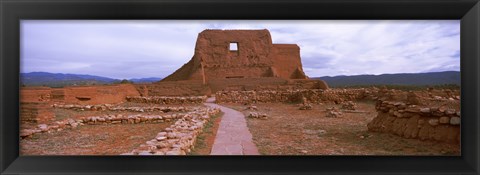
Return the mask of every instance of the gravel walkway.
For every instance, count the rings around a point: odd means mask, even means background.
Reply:
[[[216,104],[214,104],[215,98],[213,97],[208,99],[205,105],[212,107],[216,107],[220,109],[224,114],[220,123],[214,142],[211,153],[211,155],[259,155],[258,149],[252,140],[252,135],[248,129],[245,117],[241,112]]]

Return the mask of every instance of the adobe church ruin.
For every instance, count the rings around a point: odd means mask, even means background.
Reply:
[[[261,30],[228,30],[208,29],[199,33],[196,43],[194,55],[191,60],[173,73],[165,78],[161,81],[150,85],[136,86],[143,96],[168,95],[166,96],[191,95],[206,95],[214,93],[221,90],[230,89],[248,90],[271,89],[294,89],[298,88],[309,89],[327,89],[328,85],[323,80],[313,80],[308,78],[303,71],[300,55],[300,47],[295,44],[273,44],[270,33],[267,29]]]
[[[285,79],[309,79],[303,71],[300,56],[300,49],[298,45],[294,44],[273,44],[269,30],[205,30],[199,33],[196,43],[195,53],[191,60],[175,72],[162,80],[165,81],[192,80],[201,80],[204,82],[215,79],[244,78],[273,77],[277,77]]]

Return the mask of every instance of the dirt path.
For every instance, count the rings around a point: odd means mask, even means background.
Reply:
[[[212,148],[211,155],[259,155],[258,149],[252,140],[252,135],[249,130],[246,123],[245,116],[240,112],[220,105],[214,104],[215,98],[213,97],[208,99],[205,105],[212,107],[216,107],[220,109],[224,113]]]

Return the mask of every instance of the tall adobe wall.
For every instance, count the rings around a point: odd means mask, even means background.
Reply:
[[[269,30],[203,30],[198,36],[195,49],[195,53],[190,61],[175,72],[161,81],[196,80],[202,80],[205,78],[206,81],[218,79],[239,78],[277,77],[287,79],[308,79],[303,71],[300,56],[300,48],[295,44],[273,44]],[[230,51],[230,43],[237,43],[238,51]]]
[[[110,103],[117,103],[124,102],[127,96],[139,96],[140,94],[134,85],[130,84],[119,84],[117,85],[87,86],[70,86],[62,88],[26,87],[20,89],[20,101],[23,103],[38,103],[45,102],[51,104],[57,103],[72,104],[79,104],[90,105]]]

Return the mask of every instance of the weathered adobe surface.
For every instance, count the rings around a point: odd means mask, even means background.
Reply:
[[[140,94],[134,85],[128,84],[123,84],[119,85],[90,86],[71,87],[57,88],[21,88],[20,93],[20,102],[47,102],[51,104],[55,103],[74,104],[88,104],[92,105],[96,104],[117,103],[125,102],[126,101],[125,97],[130,96],[139,96]]]
[[[240,78],[269,77],[280,77],[286,79],[307,79],[303,71],[300,59],[300,48],[295,44],[273,44],[269,30],[205,30],[198,34],[194,55],[190,61],[171,75],[166,78],[162,81],[190,80],[203,80],[204,76],[207,81],[213,79]],[[238,47],[237,51],[230,51],[230,43],[237,43]]]
[[[50,105],[46,102],[21,102],[20,109],[20,118],[22,123],[26,122],[31,123],[46,123],[54,120],[55,116],[53,111]]]
[[[300,55],[300,49],[298,45],[294,44],[273,44],[269,30],[205,30],[198,35],[194,55],[191,60],[172,74],[165,78],[160,82],[149,85],[136,85],[137,88],[143,96],[185,95],[209,95],[218,91],[230,88],[249,89],[272,86],[281,86],[286,89],[293,87],[327,89],[328,85],[324,81],[318,80],[309,80],[303,70]],[[230,43],[237,43],[238,47],[237,51],[230,51]]]
[[[23,102],[49,102],[51,101],[52,89],[53,88],[45,87],[22,87],[20,90],[20,101]]]
[[[54,118],[53,108],[50,106],[55,103],[62,104],[76,104],[89,105],[113,103],[120,103],[125,102],[127,96],[139,96],[140,94],[133,85],[125,84],[123,85],[97,86],[79,87],[51,88],[43,87],[25,88],[21,88],[20,93],[20,118],[22,123],[46,123]]]

